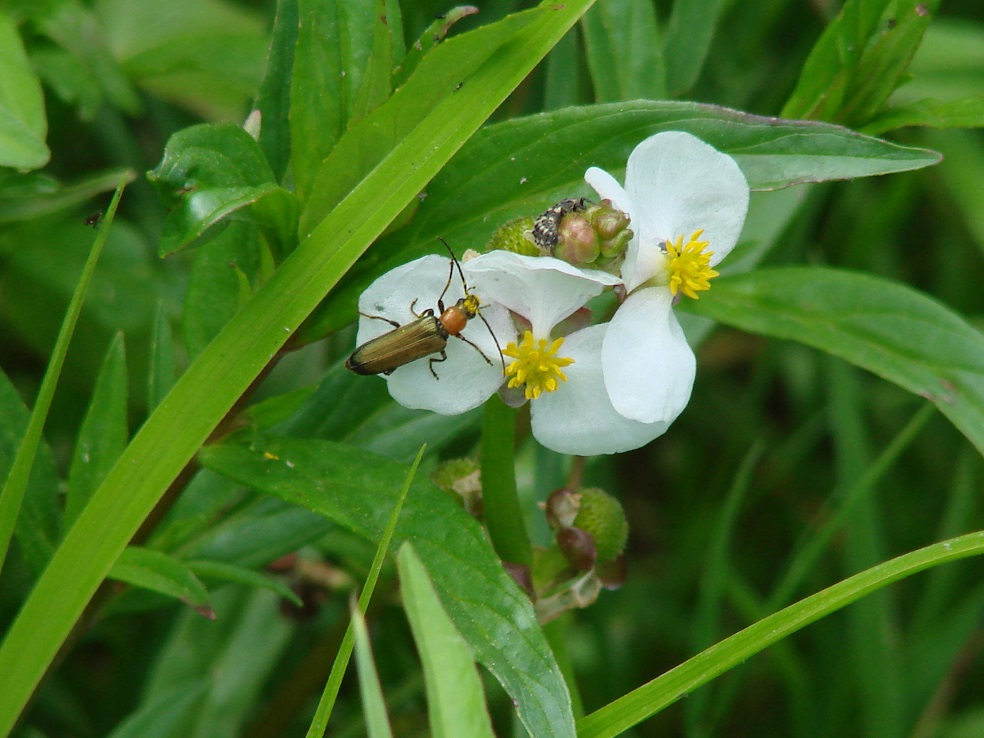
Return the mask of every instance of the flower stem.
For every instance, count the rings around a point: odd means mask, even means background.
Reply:
[[[532,558],[532,549],[517,495],[514,458],[515,444],[515,411],[494,395],[484,405],[481,463],[483,497],[486,524],[495,549],[502,560],[517,564],[529,566]]]

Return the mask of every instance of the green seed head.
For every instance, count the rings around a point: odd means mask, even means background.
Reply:
[[[590,534],[594,541],[597,553],[597,563],[611,562],[622,553],[626,545],[628,534],[628,524],[621,506],[616,498],[597,488],[587,488],[580,491],[581,498],[578,512],[574,520],[574,526]]]
[[[529,256],[538,256],[542,254],[535,243],[530,240],[529,234],[534,224],[534,217],[522,217],[507,222],[495,230],[486,247],[486,251],[503,250]]]

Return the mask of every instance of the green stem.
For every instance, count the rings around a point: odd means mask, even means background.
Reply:
[[[483,499],[486,524],[495,549],[502,560],[521,565],[530,566],[532,559],[532,549],[518,498],[515,477],[515,411],[503,403],[498,396],[493,396],[484,406],[481,467]]]

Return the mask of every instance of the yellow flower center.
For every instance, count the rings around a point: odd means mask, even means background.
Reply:
[[[683,235],[679,236],[675,242],[667,241],[666,246],[668,259],[669,283],[671,293],[675,296],[681,293],[693,299],[698,299],[697,291],[710,289],[709,280],[720,274],[709,266],[709,261],[714,252],[705,252],[708,242],[699,240],[703,232],[702,228],[694,233],[687,244],[683,246]]]
[[[573,363],[573,359],[556,355],[565,340],[561,337],[548,344],[547,338],[535,341],[531,331],[526,330],[518,346],[515,341],[509,343],[501,353],[515,360],[506,367],[505,374],[509,377],[508,388],[515,388],[525,386],[525,397],[529,400],[538,398],[543,391],[551,392],[556,390],[559,386],[558,380],[566,381],[566,377],[561,369]]]

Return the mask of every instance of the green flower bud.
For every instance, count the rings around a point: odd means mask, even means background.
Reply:
[[[613,560],[623,552],[628,538],[628,524],[621,506],[616,498],[597,488],[587,488],[580,491],[580,504],[573,525],[590,534],[596,547],[598,564],[602,564]]]
[[[590,220],[600,239],[607,241],[613,239],[628,228],[630,221],[625,213],[614,208],[610,200],[604,200],[597,205],[590,207],[586,214]]]
[[[559,239],[554,251],[554,256],[576,266],[589,266],[593,264],[600,254],[600,246],[598,238],[589,220],[579,213],[570,213],[562,219],[558,228]]]
[[[541,251],[531,239],[530,234],[534,226],[534,217],[522,217],[510,221],[498,227],[490,239],[486,247],[486,251],[503,250],[529,256],[541,256]]]

